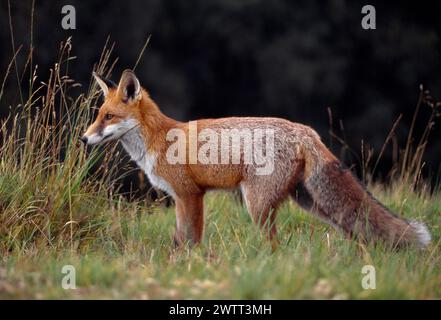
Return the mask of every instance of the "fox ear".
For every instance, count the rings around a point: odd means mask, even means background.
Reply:
[[[118,85],[118,91],[121,95],[124,103],[126,103],[131,100],[133,101],[141,99],[141,89],[140,82],[132,70],[126,69],[123,73],[121,77],[120,81]]]
[[[117,86],[114,82],[110,80],[100,76],[94,72],[93,71],[93,76],[97,82],[101,89],[105,97],[106,96],[108,95],[109,89],[116,88]]]

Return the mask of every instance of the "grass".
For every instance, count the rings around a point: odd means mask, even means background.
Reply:
[[[422,156],[427,145],[428,130],[415,148],[410,138],[389,184],[383,185],[369,182],[370,188],[379,199],[401,215],[427,221],[434,241],[426,250],[409,249],[393,252],[381,246],[367,246],[346,239],[339,233],[307,214],[290,202],[283,205],[277,218],[279,245],[275,250],[253,223],[243,207],[232,194],[221,192],[211,193],[205,198],[206,228],[203,244],[194,248],[173,249],[172,238],[175,221],[173,207],[167,208],[140,201],[129,201],[117,192],[117,165],[123,157],[115,145],[89,151],[78,143],[78,137],[93,117],[92,112],[98,103],[98,92],[93,84],[80,96],[73,98],[69,92],[78,85],[68,74],[71,44],[69,40],[60,46],[60,56],[47,81],[39,82],[32,64],[26,64],[22,74],[30,73],[29,94],[21,90],[23,103],[12,109],[10,116],[0,122],[0,298],[124,298],[155,299],[159,298],[190,299],[295,299],[311,298],[344,299],[441,299],[440,227],[441,195],[439,191],[432,192],[421,177]],[[364,274],[360,272],[364,265],[373,265],[376,270],[376,290],[363,290],[361,283]],[[76,270],[76,290],[62,289],[62,267],[71,264]],[[111,48],[106,47],[94,70],[101,74],[111,72]],[[16,63],[15,54],[5,74],[5,82]],[[0,93],[0,104],[6,104],[2,100],[3,84]],[[421,104],[426,93],[422,89]]]
[[[171,244],[174,221],[173,209],[156,209],[152,215],[150,208],[130,204],[123,210],[111,210],[108,206],[105,218],[108,223],[99,234],[73,253],[63,248],[46,248],[36,247],[4,256],[0,271],[0,298],[76,298],[169,299],[322,299],[382,299],[386,298],[409,299],[439,299],[441,295],[441,273],[439,245],[433,245],[423,252],[411,249],[391,252],[380,246],[363,247],[355,242],[344,239],[341,234],[322,224],[290,203],[284,205],[278,218],[280,244],[275,251],[252,223],[244,208],[229,193],[217,192],[209,195],[206,200],[206,226],[205,239],[201,247],[173,250]],[[427,221],[431,227],[435,244],[440,242],[440,223],[441,197],[424,198],[393,193],[380,198],[387,204],[405,203],[403,215],[410,217],[419,216]],[[376,269],[376,290],[364,290],[361,285],[362,274],[361,270],[364,265],[373,265]],[[76,269],[76,290],[64,290],[60,284],[64,275],[61,271],[64,265],[73,265]]]

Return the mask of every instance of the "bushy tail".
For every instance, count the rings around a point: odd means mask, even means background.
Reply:
[[[414,221],[409,221],[394,214],[371,195],[353,175],[349,170],[342,168],[340,162],[327,150],[318,156],[316,148],[313,154],[306,157],[305,170],[303,181],[300,186],[301,191],[297,193],[297,199],[303,207],[307,207],[321,218],[343,230],[347,235],[363,239],[368,242],[381,240],[395,247],[413,245],[424,247],[430,243],[431,237],[425,223]],[[297,191],[299,190],[299,185],[297,185]]]

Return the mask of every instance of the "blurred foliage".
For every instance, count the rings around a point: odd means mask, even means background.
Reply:
[[[70,71],[71,76],[84,85],[77,89],[79,94],[88,86],[93,65],[97,61],[108,36],[115,44],[114,57],[120,57],[112,75],[115,81],[123,69],[133,67],[147,37],[151,35],[150,43],[136,70],[142,82],[166,114],[181,120],[238,115],[277,116],[312,125],[337,154],[343,146],[328,134],[330,127],[328,107],[332,109],[333,129],[355,152],[345,154],[344,162],[361,170],[361,160],[350,155],[360,153],[361,145],[373,147],[377,156],[395,120],[403,114],[392,141],[401,145],[405,144],[419,92],[418,85],[423,84],[436,96],[441,96],[441,56],[439,13],[439,2],[417,1],[370,1],[377,11],[377,29],[368,31],[361,29],[361,9],[365,2],[344,0],[318,1],[199,0],[191,1],[154,0],[142,1],[40,1],[35,2],[32,39],[34,54],[33,63],[39,65],[39,77],[46,80],[49,67],[57,54],[59,43],[72,35],[73,53],[77,58]],[[18,60],[22,67],[30,48],[32,1],[12,1],[11,10],[15,47],[24,44]],[[0,69],[3,75],[12,56],[7,0],[2,0],[0,7]],[[441,160],[441,139],[432,139],[426,154],[425,174],[436,174]],[[7,80],[0,116],[6,116],[9,110],[3,104],[14,105],[18,102],[17,80],[13,75]],[[61,7],[66,4],[74,5],[77,13],[77,30],[63,30],[61,26]],[[391,143],[385,151],[377,172],[387,174],[393,159]],[[423,132],[430,110],[422,110],[415,127],[416,136]],[[435,126],[433,135],[440,136],[441,130]],[[26,89],[27,83],[25,76],[20,84]]]

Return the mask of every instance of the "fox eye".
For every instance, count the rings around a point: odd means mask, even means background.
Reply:
[[[104,118],[106,119],[104,120],[111,120],[114,116],[111,114],[105,114]]]

